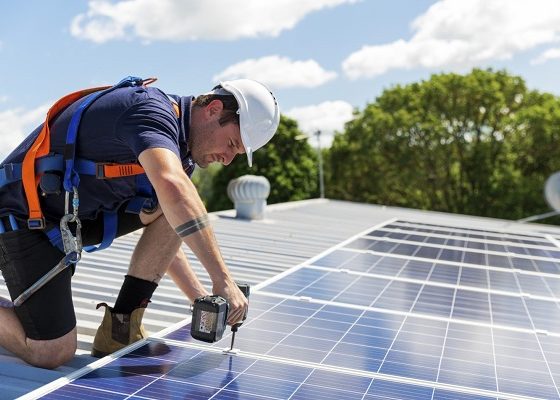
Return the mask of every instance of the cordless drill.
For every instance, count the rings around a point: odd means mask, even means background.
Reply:
[[[225,299],[217,294],[210,296],[203,296],[194,300],[192,311],[191,336],[195,339],[211,343],[219,341],[222,337],[226,327],[229,309],[229,305]],[[245,313],[241,322],[231,326],[232,336],[230,351],[233,350],[233,346],[236,332],[248,315]],[[237,286],[242,291],[246,298],[249,298],[250,292],[250,285],[243,283],[238,283]]]

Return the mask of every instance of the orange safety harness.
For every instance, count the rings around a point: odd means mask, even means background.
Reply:
[[[53,118],[70,105],[76,101],[95,92],[105,93],[109,90],[119,87],[137,85],[140,83],[143,87],[153,82],[158,78],[150,78],[146,80],[135,81],[129,80],[130,84],[98,87],[77,91],[67,95],[56,102],[49,110],[42,128],[38,136],[31,147],[25,155],[22,166],[22,181],[28,205],[29,212],[28,227],[31,229],[43,229],[45,226],[45,220],[41,209],[37,187],[39,183],[40,174],[36,174],[35,170],[36,160],[41,157],[48,155],[50,148],[50,125]],[[115,178],[143,174],[145,170],[138,164],[133,163],[125,164],[96,164],[96,175],[101,178]]]
[[[38,187],[45,172],[52,171],[58,171],[64,173],[63,186],[67,193],[67,204],[69,195],[74,193],[73,206],[76,210],[79,201],[76,194],[79,181],[78,174],[93,175],[100,179],[113,179],[122,177],[137,176],[137,196],[132,199],[127,210],[139,213],[147,200],[152,198],[152,188],[142,166],[137,163],[110,163],[96,162],[75,157],[75,144],[82,115],[95,100],[107,93],[118,88],[134,86],[145,86],[154,82],[156,78],[143,79],[134,77],[127,77],[115,85],[91,88],[78,91],[67,95],[57,101],[49,110],[42,128],[37,137],[25,155],[22,164],[5,164],[0,170],[0,186],[16,181],[21,180],[25,194],[29,213],[27,223],[28,229],[45,229],[46,225],[39,199]],[[85,97],[83,101],[73,113],[67,132],[64,154],[50,154],[50,126],[54,118],[71,104]],[[116,213],[104,213],[105,224],[103,241],[98,248],[92,246],[86,251],[93,251],[108,247],[116,235]],[[60,230],[56,227],[45,232],[53,245],[61,248]],[[170,97],[176,116],[180,116],[179,105]],[[14,218],[10,214],[10,221],[13,230],[17,228]],[[0,233],[5,230],[0,226]]]

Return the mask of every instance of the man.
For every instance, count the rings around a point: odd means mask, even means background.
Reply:
[[[180,247],[182,242],[188,245],[208,272],[213,284],[212,292],[227,298],[230,305],[229,325],[241,320],[247,308],[247,301],[236,285],[222,258],[201,199],[189,178],[195,163],[203,168],[216,161],[227,166],[237,154],[246,153],[250,166],[253,151],[264,145],[272,138],[279,124],[279,108],[273,95],[260,83],[246,79],[223,82],[209,93],[196,98],[168,96],[159,89],[145,86],[141,80],[109,89],[96,98],[81,97],[59,112],[52,111],[52,119],[35,130],[0,166],[0,266],[12,300],[16,298],[64,258],[59,234],[53,238],[50,233],[56,231],[62,216],[72,212],[68,204],[67,172],[74,173],[81,164],[94,162],[97,176],[81,172],[72,185],[79,194],[79,202],[72,202],[82,223],[81,230],[84,246],[107,241],[111,217],[116,223],[113,236],[120,236],[144,226],[144,231],[133,253],[128,271],[113,309],[105,305],[105,315],[94,341],[92,355],[104,356],[146,336],[141,321],[145,309],[160,279],[167,272],[191,300],[207,293],[196,277]],[[76,322],[70,287],[73,268],[66,268],[20,305],[12,308],[0,308],[0,345],[32,365],[47,368],[56,368],[73,358],[77,344]],[[32,197],[24,181],[26,156],[35,150],[45,128],[50,127],[48,154],[34,162],[39,171],[33,181],[40,193],[41,219],[32,218]],[[145,174],[121,175],[108,179],[109,163],[117,163],[127,171],[141,166]],[[51,171],[43,159],[53,159],[64,156],[65,167]],[[71,137],[72,126],[77,127],[75,142]],[[139,214],[130,213],[136,208]]]

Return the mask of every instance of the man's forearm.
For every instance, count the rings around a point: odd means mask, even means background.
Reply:
[[[163,212],[170,226],[176,228],[183,225],[190,227],[200,225],[200,218],[205,219],[207,213],[195,187],[185,174],[177,156],[167,149],[156,148],[144,150],[139,156],[139,160],[156,192]],[[235,283],[226,265],[220,252],[210,224],[201,224],[205,226],[201,229],[197,229],[181,239],[188,245],[207,271],[213,283],[212,292],[226,298],[231,308],[228,318],[228,324],[234,324],[241,320],[247,309],[248,304],[247,300]],[[199,223],[191,222],[198,219]]]
[[[209,293],[204,287],[191,267],[189,262],[182,249],[179,249],[175,257],[169,266],[167,273],[173,280],[179,289],[181,289],[192,303],[197,297],[205,296]]]
[[[170,151],[163,149],[150,149],[140,154],[140,161],[147,173],[150,180],[156,191],[163,212],[170,225],[175,228],[183,227],[182,231],[186,235],[181,238],[191,249],[203,265],[214,283],[223,282],[227,280],[233,280],[224,262],[212,229],[207,219],[207,212],[194,185],[186,176],[178,160]]]

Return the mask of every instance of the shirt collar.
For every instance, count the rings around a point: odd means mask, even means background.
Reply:
[[[194,172],[195,164],[192,159],[190,150],[188,144],[190,132],[191,110],[192,102],[194,98],[193,96],[184,96],[182,97],[174,95],[167,95],[178,104],[180,114],[178,118],[179,126],[179,147],[182,165],[189,176]]]

